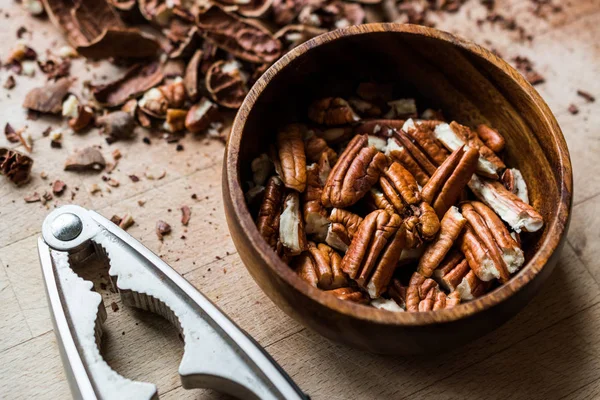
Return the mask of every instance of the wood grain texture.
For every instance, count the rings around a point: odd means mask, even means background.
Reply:
[[[481,47],[446,33],[420,26],[391,24],[370,24],[325,34],[297,47],[272,66],[254,85],[236,117],[226,151],[223,186],[226,214],[233,239],[242,259],[259,285],[287,313],[330,339],[359,348],[385,354],[408,354],[438,351],[469,342],[497,327],[527,304],[556,264],[569,221],[572,198],[572,170],[565,140],[551,111],[535,90],[509,65]],[[342,301],[307,284],[277,257],[260,235],[245,204],[241,183],[250,179],[248,173],[250,161],[266,150],[259,144],[271,141],[278,127],[295,120],[301,110],[306,110],[310,100],[324,96],[348,96],[360,82],[372,80],[405,88],[401,96],[415,96],[422,109],[429,107],[443,110],[446,118],[473,126],[485,122],[503,132],[506,141],[508,164],[521,170],[527,182],[532,205],[545,217],[544,231],[527,238],[525,248],[527,264],[516,276],[503,286],[474,301],[446,310],[424,313],[393,313]],[[273,117],[267,121],[262,117],[269,112]]]
[[[378,398],[491,398],[508,397],[536,399],[596,399],[600,392],[600,372],[596,369],[600,291],[600,266],[595,214],[600,206],[600,184],[597,158],[600,135],[597,103],[587,103],[575,94],[577,89],[585,89],[600,99],[599,81],[595,78],[600,70],[600,47],[594,39],[600,36],[600,0],[561,1],[564,11],[545,20],[532,16],[530,0],[495,0],[504,15],[514,17],[538,35],[532,43],[517,42],[517,34],[486,24],[480,30],[475,21],[484,15],[478,0],[470,0],[459,14],[446,16],[438,26],[500,51],[507,60],[517,55],[527,55],[548,81],[536,87],[558,119],[571,152],[575,182],[575,203],[568,240],[557,266],[536,297],[518,315],[497,330],[465,346],[434,357],[384,357],[340,346],[306,329],[278,309],[257,286],[242,264],[226,232],[224,215],[220,201],[222,145],[189,138],[182,141],[186,151],[179,153],[152,135],[152,147],[141,143],[140,136],[134,141],[107,145],[95,130],[79,135],[66,134],[62,150],[50,149],[49,140],[40,134],[50,124],[57,126],[57,120],[27,121],[20,102],[28,89],[43,84],[45,78],[40,74],[33,78],[16,77],[17,85],[11,92],[0,89],[0,123],[11,122],[16,128],[27,124],[34,139],[35,176],[31,185],[19,189],[0,183],[0,399],[68,399],[69,391],[50,324],[34,243],[48,209],[38,204],[24,204],[22,196],[47,188],[52,179],[61,178],[71,187],[81,185],[74,202],[110,217],[114,213],[132,212],[138,223],[129,231],[177,269],[233,318],[240,326],[256,338],[313,399]],[[217,399],[226,398],[213,392],[181,389],[176,373],[182,344],[173,330],[149,313],[135,314],[121,308],[115,313],[108,306],[119,297],[100,288],[108,308],[107,331],[112,339],[101,350],[116,370],[131,378],[155,380],[162,398]],[[125,155],[118,172],[122,187],[91,197],[81,180],[96,184],[101,178],[62,172],[62,163],[71,149],[90,143],[102,145],[106,156],[116,147]],[[33,46],[39,53],[65,43],[60,33],[48,22],[30,18],[12,2],[1,2],[0,54],[6,55],[15,42],[15,30],[22,25],[33,32]],[[110,80],[119,70],[103,64],[87,72],[80,60],[75,60],[73,70],[83,80],[102,81],[103,74]],[[171,161],[166,177],[160,181],[128,182],[128,173],[144,173],[143,165],[166,165]],[[193,209],[185,245],[177,239],[184,230],[178,223],[177,207],[185,203]],[[167,219],[177,232],[160,244],[153,233],[155,218]],[[572,102],[580,108],[579,115],[571,115],[566,108]],[[70,203],[68,194],[48,205]],[[49,173],[48,182],[38,178],[41,170]],[[136,204],[137,198],[149,201],[143,209]],[[160,188],[170,183],[168,197]],[[0,69],[0,83],[9,73]],[[164,347],[153,362],[155,348]],[[12,146],[0,135],[1,146]],[[175,180],[171,168],[182,171]],[[199,201],[191,201],[191,193],[198,193]],[[552,364],[540,352],[550,352]],[[518,369],[522,377],[505,370]],[[475,376],[481,387],[471,386]],[[545,384],[557,391],[544,390]]]

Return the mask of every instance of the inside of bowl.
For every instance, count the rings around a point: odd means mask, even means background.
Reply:
[[[540,107],[538,98],[530,87],[514,79],[516,70],[504,70],[477,54],[479,48],[471,49],[453,43],[451,36],[446,40],[405,32],[376,32],[342,37],[313,48],[298,56],[276,74],[277,66],[267,72],[267,77],[273,77],[258,97],[247,119],[240,148],[239,169],[242,182],[251,179],[250,161],[259,154],[266,151],[272,142],[278,127],[291,122],[307,122],[307,106],[312,100],[326,96],[346,97],[353,94],[360,82],[393,83],[395,98],[415,97],[419,111],[429,107],[442,110],[446,118],[473,127],[483,122],[498,129],[506,139],[505,160],[508,166],[520,169],[527,181],[531,204],[543,215],[546,222],[554,215],[561,201],[560,184],[563,174],[553,138],[558,130],[554,118],[545,114],[547,107]],[[537,233],[524,235],[526,256],[528,260],[537,249],[547,232],[547,223],[544,230]]]

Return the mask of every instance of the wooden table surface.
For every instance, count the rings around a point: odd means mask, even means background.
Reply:
[[[515,20],[534,36],[533,42],[520,41],[518,33],[485,22],[480,28],[475,21],[486,14],[478,0],[471,0],[457,14],[440,18],[438,26],[498,50],[508,61],[518,55],[527,56],[547,81],[537,87],[556,115],[569,145],[575,173],[575,199],[570,232],[558,266],[537,297],[516,317],[497,331],[468,345],[437,356],[419,357],[388,357],[369,354],[337,345],[304,328],[275,307],[256,285],[243,266],[230,239],[223,212],[220,186],[223,145],[215,140],[185,137],[181,153],[158,136],[151,136],[151,146],[143,143],[140,134],[135,140],[107,145],[96,130],[83,134],[64,133],[63,149],[50,149],[49,138],[41,136],[47,125],[58,126],[61,121],[49,119],[27,121],[21,103],[25,92],[45,81],[39,70],[35,78],[17,77],[17,86],[10,91],[0,88],[0,123],[10,122],[16,129],[26,125],[34,140],[33,182],[19,190],[5,180],[0,183],[0,399],[61,399],[70,397],[49,316],[36,249],[42,220],[52,207],[73,202],[106,215],[132,213],[137,223],[128,231],[162,257],[204,293],[263,345],[312,399],[439,398],[583,399],[600,397],[600,242],[600,126],[600,100],[590,104],[575,93],[580,88],[600,98],[600,0],[561,1],[563,11],[541,18],[532,14],[532,0],[497,0],[497,10]],[[157,383],[161,398],[222,398],[217,392],[181,389],[177,369],[183,349],[175,329],[159,316],[121,307],[118,296],[102,288],[106,273],[91,264],[83,273],[94,278],[97,290],[103,295],[108,314],[102,351],[109,365],[128,378]],[[22,25],[34,32],[30,43],[40,54],[63,43],[62,35],[47,21],[37,21],[26,15],[14,1],[0,1],[0,56],[3,60],[16,42],[15,30]],[[112,176],[122,184],[108,192],[99,175],[64,172],[61,165],[71,150],[92,144],[101,144],[107,160],[115,147],[124,154]],[[24,203],[23,197],[36,191],[43,193],[56,178],[68,184],[67,193],[45,205]],[[81,60],[77,60],[72,71],[79,81],[115,77],[115,67],[95,66],[88,71]],[[160,243],[153,230],[158,218],[172,225],[173,233]],[[189,204],[193,215],[187,229],[181,225],[179,207]],[[143,172],[158,174],[164,169],[167,175],[162,180],[148,180]],[[100,184],[103,193],[88,194],[92,184]],[[567,111],[570,103],[580,108],[576,116]],[[133,173],[142,178],[135,184],[127,177]],[[9,72],[0,70],[0,83],[4,81]],[[110,308],[112,300],[120,306],[116,312]],[[44,171],[49,175],[45,181],[39,175]],[[0,146],[9,145],[2,136]]]

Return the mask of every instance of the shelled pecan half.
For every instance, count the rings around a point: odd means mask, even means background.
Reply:
[[[284,246],[286,254],[293,255],[299,254],[306,249],[306,236],[304,228],[304,222],[302,215],[299,194],[296,192],[289,192],[286,197],[283,204],[283,210],[279,218],[279,239],[282,245]]]
[[[406,291],[406,310],[410,312],[418,312],[433,311],[441,309],[450,308],[460,303],[460,294],[456,291],[452,292],[447,296],[444,292],[439,289],[438,285],[434,280],[425,277],[416,271],[412,276],[408,287]]]
[[[279,177],[273,176],[267,182],[262,203],[256,221],[257,227],[261,235],[267,242],[271,248],[277,251],[279,238],[279,229],[281,208],[283,203],[284,187],[283,183]]]
[[[306,180],[306,191],[302,194],[303,206],[303,214],[306,234],[312,235],[313,234],[320,240],[325,240],[330,223],[325,209],[321,203],[322,185],[320,178],[320,170],[318,164],[312,164],[306,168],[307,179]]]
[[[346,252],[363,219],[362,217],[349,211],[343,209],[333,208],[329,217],[330,224],[327,231],[326,242],[330,246],[343,252]]]
[[[330,147],[328,145],[326,140],[322,138],[315,135],[311,135],[310,137],[305,140],[305,149],[307,162],[315,163],[320,161],[322,155],[325,154],[328,160],[331,164],[335,164],[337,162],[338,156],[336,152]]]
[[[281,129],[277,134],[276,140],[277,146],[276,154],[273,156],[275,167],[286,187],[302,193],[306,187],[306,158],[303,137],[306,127],[300,124],[290,124]]]
[[[436,171],[424,187],[421,192],[423,200],[431,204],[437,213],[438,217],[442,217],[451,206],[455,204],[474,172],[477,164],[478,156],[477,149],[461,146],[452,153]]]
[[[309,119],[319,124],[324,124],[329,126],[338,125],[342,125],[358,121],[361,119],[354,111],[347,101],[338,97],[327,97],[313,102],[309,108],[308,115]]]
[[[402,146],[398,138],[393,137],[388,140],[385,154],[392,160],[401,164],[414,176],[419,185],[424,186],[428,181],[430,177],[429,173],[421,167],[417,161],[404,146]],[[423,154],[422,157],[426,157]]]
[[[401,129],[405,122],[404,120],[392,119],[369,119],[365,120],[362,120],[354,126],[354,134],[362,134],[377,135],[381,137],[389,137],[393,136],[393,131]]]
[[[490,258],[492,260],[493,266],[490,271],[500,282],[505,283],[509,280],[510,276],[507,266],[502,256],[501,251],[497,243],[491,230],[493,228],[491,227],[498,228],[491,223],[489,225],[482,215],[477,212],[471,203],[468,202],[461,204],[461,211],[466,220],[468,221],[469,227],[477,236],[484,247]]]
[[[469,301],[481,296],[487,292],[491,286],[491,282],[485,282],[481,281],[470,267],[463,254],[458,251],[454,250],[449,253],[440,266],[434,271],[433,278],[445,289],[452,293],[457,291],[460,295],[460,298],[465,301]]]
[[[318,130],[314,133],[318,136],[322,138],[330,145],[338,145],[346,142],[350,140],[354,136],[353,132],[353,128],[350,126],[345,126],[341,127],[332,127],[322,130],[323,131]]]
[[[429,158],[437,166],[441,165],[450,154],[436,138],[434,132],[436,126],[442,123],[441,121],[418,121],[416,122],[412,119],[408,119],[403,126],[402,130],[410,137]]]
[[[367,296],[362,292],[358,289],[350,287],[345,287],[331,290],[328,290],[325,292],[331,294],[341,300],[350,301],[355,303],[364,304],[368,304],[369,300]]]
[[[500,267],[498,261],[493,258],[483,242],[469,225],[467,225],[462,236],[458,239],[458,244],[469,265],[478,278],[485,282],[491,281],[495,279],[499,279],[501,275]]]
[[[480,124],[477,128],[477,133],[479,137],[485,144],[489,148],[494,152],[497,153],[501,152],[503,150],[505,145],[505,141],[501,134],[496,130],[484,124]]]
[[[514,273],[520,269],[524,262],[524,255],[519,243],[512,235],[495,212],[483,203],[477,201],[473,201],[469,203],[477,213],[481,216],[491,233],[494,242],[500,251],[501,258],[510,274]]]
[[[307,250],[294,259],[292,263],[292,267],[298,274],[301,278],[313,286],[323,289],[332,289],[339,288],[348,284],[346,277],[341,269],[341,256],[330,247],[322,243],[317,245],[312,242],[308,242]]]
[[[453,151],[465,145],[478,150],[479,155],[477,162],[477,173],[497,180],[501,173],[506,167],[502,160],[488,147],[481,141],[477,135],[467,127],[454,122],[448,124],[444,123],[439,125],[435,128],[435,137],[446,146],[449,150]]]
[[[410,172],[397,162],[394,162],[384,170],[380,178],[379,182],[384,194],[388,201],[392,204],[399,215],[404,215],[407,208],[411,205],[418,205],[421,201],[421,194],[417,182]]]
[[[386,290],[401,254],[404,243],[404,233],[401,229],[401,218],[397,215],[391,215],[382,210],[376,210],[366,216],[360,225],[342,261],[342,269],[361,287],[367,290],[371,298],[377,298]]]
[[[506,189],[514,194],[521,199],[525,203],[529,204],[529,199],[527,185],[520,170],[515,168],[505,169],[501,179]]]
[[[430,277],[440,264],[457,240],[467,221],[460,212],[457,207],[452,206],[445,214],[441,221],[441,225],[438,237],[428,245],[420,259],[417,270],[421,274],[426,277]]]
[[[408,154],[420,167],[428,176],[432,176],[435,172],[437,168],[436,166],[428,157],[411,139],[403,130],[398,130],[394,131],[392,143],[389,151],[393,151],[395,148],[402,147],[406,149]]]
[[[451,249],[447,254],[443,260],[433,272],[432,278],[443,288],[449,291],[453,291],[457,289],[459,285],[463,280],[470,270],[470,268],[463,254],[459,251],[455,249]]]
[[[542,228],[543,224],[543,217],[529,205],[504,187],[500,182],[478,177],[474,174],[469,182],[469,187],[478,199],[487,205],[515,231],[518,233],[522,231],[529,232],[535,232]]]
[[[394,207],[387,199],[383,192],[376,188],[371,188],[364,197],[366,206],[368,211],[372,211],[380,209],[386,211],[391,214],[397,213]]]
[[[331,171],[323,190],[322,198],[322,202],[325,207],[333,207],[344,208],[352,205],[362,198],[377,181],[387,162],[385,155],[378,151],[373,147],[368,145],[368,139],[367,135],[357,135],[350,142]]]
[[[410,206],[411,212],[411,216],[405,219],[404,224],[407,228],[407,242],[409,235],[418,236],[419,244],[425,241],[429,241],[433,240],[440,229],[441,224],[439,219],[433,208],[427,203],[423,201],[417,206]]]

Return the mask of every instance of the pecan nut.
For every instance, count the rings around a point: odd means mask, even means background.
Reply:
[[[286,197],[283,204],[283,210],[279,218],[279,240],[285,249],[287,255],[297,255],[306,249],[306,236],[304,228],[304,222],[302,215],[299,194],[296,192],[291,192]]]
[[[279,232],[280,214],[283,200],[284,190],[284,186],[281,180],[277,177],[273,175],[268,181],[265,189],[262,203],[260,207],[256,223],[258,230],[261,235],[273,250],[277,251],[279,238]]]
[[[502,135],[496,130],[484,124],[480,124],[477,128],[477,133],[479,137],[485,144],[489,148],[494,152],[499,153],[504,149],[505,145],[505,141]]]
[[[286,187],[302,193],[306,187],[306,158],[303,137],[305,126],[298,124],[290,124],[278,132],[276,140],[277,144],[277,153],[275,157],[274,156],[276,169],[283,181]]]
[[[505,262],[503,258],[499,247],[489,226],[484,219],[475,209],[472,204],[467,202],[461,205],[461,210],[463,215],[468,222],[470,228],[477,236],[487,252],[492,262],[492,266],[489,271],[504,284],[511,278]]]
[[[374,211],[379,209],[384,210],[391,214],[397,213],[394,207],[387,199],[383,192],[382,192],[376,188],[371,188],[367,193],[365,197],[365,203],[367,207],[368,211]]]
[[[455,291],[459,285],[463,280],[470,270],[470,268],[464,256],[460,251],[454,249],[449,251],[446,256],[437,268],[433,272],[433,279],[443,288],[449,291]]]
[[[157,118],[165,118],[167,111],[169,107],[168,101],[166,97],[162,91],[157,88],[152,88],[146,92],[140,100],[138,106],[141,110],[150,115]]]
[[[395,301],[396,300],[381,298],[382,297],[375,299],[370,302],[370,305],[378,309],[394,312],[402,312],[406,311]]]
[[[430,176],[419,164],[416,160],[405,147],[401,145],[399,139],[395,137],[388,139],[385,153],[390,159],[403,165],[415,178],[419,185],[424,186],[429,180]]]
[[[493,241],[500,251],[501,258],[509,273],[514,273],[520,269],[524,262],[524,255],[519,243],[511,234],[495,212],[481,202],[473,201],[470,204],[474,209],[482,218],[489,229],[492,236]]]
[[[415,248],[421,245],[425,241],[429,241],[433,240],[440,229],[440,221],[432,207],[427,202],[422,202],[417,206],[410,206],[411,213],[412,215],[406,218],[403,222],[406,232],[407,240],[406,238],[408,248]]]
[[[511,192],[521,199],[525,203],[529,204],[529,199],[527,186],[522,174],[519,169],[514,168],[505,170],[501,178],[503,183],[507,190]]]
[[[462,236],[459,238],[458,243],[469,265],[478,278],[485,282],[488,282],[500,278],[499,264],[493,257],[483,242],[469,225],[467,225]]]
[[[332,247],[344,252],[346,252],[363,219],[362,217],[349,211],[342,209],[334,208],[331,212],[329,219],[331,223],[328,228],[326,239],[326,243]]]
[[[327,157],[328,161],[332,164],[335,164],[338,158],[337,152],[330,147],[328,145],[326,140],[322,138],[315,135],[311,136],[305,140],[305,146],[306,158],[308,162],[315,163],[320,161],[323,154]]]
[[[341,300],[349,301],[361,304],[368,304],[369,300],[367,296],[359,290],[355,288],[349,287],[340,288],[331,290],[328,290],[325,292],[331,294]]]
[[[396,139],[398,146],[404,147],[407,151],[408,155],[413,159],[428,176],[430,176],[434,174],[437,168],[436,166],[420,148],[411,139],[404,131],[400,130],[394,132],[393,138]]]
[[[324,124],[329,126],[334,125],[342,125],[354,122],[359,121],[360,117],[356,114],[348,102],[340,97],[327,97],[313,102],[309,108],[308,115],[309,119],[314,122],[320,124]]]
[[[423,200],[431,204],[439,217],[442,217],[451,206],[456,203],[476,168],[478,157],[477,149],[461,146],[450,155],[432,176],[422,190],[422,194]]]
[[[328,266],[331,273],[331,282],[329,286],[331,289],[343,287],[348,285],[348,281],[346,276],[343,272],[341,268],[341,264],[342,258],[334,249],[327,245],[322,243],[319,243],[316,249],[311,248],[309,247],[310,254],[318,252],[322,256],[323,260]],[[314,255],[313,256],[316,260],[318,256]]]
[[[322,202],[325,207],[333,207],[344,208],[352,205],[362,198],[377,181],[381,173],[386,166],[387,162],[385,155],[376,150],[373,146],[368,146],[368,139],[367,135],[356,135],[348,145],[333,168],[328,178],[323,191]]]
[[[406,310],[410,312],[418,312],[433,311],[452,307],[460,303],[460,294],[456,291],[447,296],[444,292],[439,289],[438,285],[434,280],[425,277],[416,271],[412,276],[406,291]]]
[[[454,151],[465,145],[478,150],[479,156],[477,162],[477,173],[489,177],[497,179],[501,171],[507,167],[496,154],[480,140],[476,133],[472,132],[468,127],[453,122],[450,124],[442,123],[435,128],[435,137],[445,145],[449,150]]]
[[[487,205],[515,231],[518,233],[522,230],[528,232],[535,232],[542,228],[544,222],[542,216],[531,206],[520,199],[519,197],[508,190],[499,182],[483,178],[473,175],[469,183],[469,187],[473,192],[477,198]]]
[[[439,141],[435,138],[434,131],[436,126],[442,123],[441,121],[419,121],[415,123],[412,119],[408,119],[404,124],[402,129],[429,158],[437,166],[441,165],[449,155],[449,153]]]
[[[361,115],[367,117],[379,117],[382,113],[381,108],[375,104],[359,98],[355,97],[350,97],[348,101],[351,107],[355,110]]]
[[[388,201],[392,204],[399,215],[404,215],[407,208],[411,205],[415,205],[421,202],[421,194],[417,182],[410,172],[397,162],[393,162],[383,173],[380,178],[380,185]]]
[[[321,203],[322,185],[320,179],[320,173],[318,164],[311,164],[306,171],[307,179],[306,186],[306,190],[303,194],[303,214],[306,234],[314,234],[319,240],[325,240],[329,225],[329,220],[327,216],[327,212]]]
[[[342,269],[361,287],[367,290],[371,298],[377,298],[386,290],[401,254],[404,243],[404,233],[401,229],[401,218],[397,215],[391,215],[381,209],[368,214],[361,224],[342,261]]]
[[[168,84],[163,85],[158,88],[163,94],[167,102],[169,108],[182,108],[187,98],[187,94],[185,86],[183,80],[179,77],[172,82]]]
[[[262,153],[251,162],[251,168],[253,175],[253,184],[257,186],[261,186],[265,184],[265,183],[272,171],[272,163],[267,154],[266,153]]]
[[[294,259],[292,266],[301,278],[313,286],[323,289],[333,289],[342,287],[348,284],[346,277],[341,269],[341,256],[335,252],[332,248],[324,244],[317,245],[310,241],[307,246],[307,250]]]
[[[345,126],[343,127],[334,127],[326,129],[321,131],[317,131],[316,135],[322,138],[329,144],[334,145],[338,145],[346,142],[350,140],[354,136],[352,127]]]
[[[354,134],[365,134],[374,135],[387,138],[392,137],[394,130],[400,130],[405,122],[404,120],[390,119],[371,119],[360,121],[354,128]]]
[[[388,112],[386,113],[385,118],[392,119],[404,119],[417,116],[417,109],[415,100],[412,98],[408,98],[404,99],[399,99],[387,102],[387,104],[390,108]]]
[[[446,213],[442,219],[438,238],[428,245],[423,254],[419,262],[417,271],[425,277],[430,277],[440,264],[458,238],[467,221],[456,207],[452,206]]]

